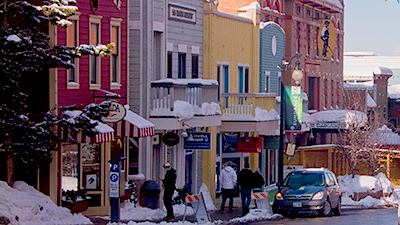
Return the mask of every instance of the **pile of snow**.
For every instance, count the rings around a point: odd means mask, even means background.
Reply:
[[[193,105],[188,102],[180,100],[176,100],[174,103],[174,107],[173,114],[180,120],[187,120],[191,119],[196,115],[206,115],[204,116],[220,115],[221,113],[219,104],[218,104],[214,102],[209,103],[203,102],[201,108],[195,105]],[[152,110],[152,115],[158,111],[154,110]],[[162,111],[161,114],[162,116]]]
[[[384,193],[392,193],[393,189],[394,189],[393,185],[384,173],[380,173],[375,176],[375,178],[377,178],[380,182],[382,186],[383,192]]]
[[[66,208],[58,206],[46,195],[38,191],[24,182],[20,181],[16,181],[14,184],[14,188],[10,187],[6,182],[0,181],[0,217],[4,217],[10,220],[11,224],[39,224],[43,225],[48,224],[54,224],[55,220],[59,224],[92,224],[92,222],[86,217],[81,214],[71,214],[70,210]]]
[[[345,175],[343,176],[339,176],[338,179],[341,189],[342,193],[345,193],[349,195],[347,196],[354,196],[354,193],[369,192],[377,192],[382,191],[382,186],[381,182],[377,178],[370,176],[359,175],[355,175],[354,178],[350,175]]]
[[[339,176],[338,178],[339,184],[341,188],[342,194],[342,206],[357,206],[369,208],[373,207],[392,206],[398,206],[400,199],[400,185],[393,188],[393,184],[389,180],[384,173],[378,173],[375,177],[371,176],[359,175],[355,175],[354,178],[350,175]],[[390,197],[381,197],[378,199],[368,196],[358,201],[354,201],[351,197],[358,193],[364,192],[369,193],[375,193],[381,191]]]
[[[200,192],[202,193],[204,200],[207,211],[216,211],[217,209],[212,198],[211,197],[210,193],[206,184],[203,183],[200,188]]]
[[[264,121],[279,120],[280,117],[278,112],[274,109],[272,109],[268,112],[267,110],[257,107],[255,110],[255,117],[257,121]]]

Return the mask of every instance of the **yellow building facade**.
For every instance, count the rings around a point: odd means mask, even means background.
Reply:
[[[203,182],[209,187],[211,195],[214,200],[219,190],[218,175],[222,168],[222,165],[226,160],[237,159],[235,162],[237,171],[243,168],[243,162],[246,161],[250,163],[250,169],[254,170],[259,167],[259,153],[243,153],[239,152],[229,153],[223,153],[223,133],[237,132],[238,136],[243,134],[247,137],[257,137],[264,132],[259,132],[262,126],[268,124],[269,121],[260,122],[255,119],[255,108],[259,108],[267,110],[275,109],[276,103],[275,94],[263,93],[258,93],[260,89],[259,61],[260,53],[260,32],[259,23],[260,9],[255,5],[251,5],[240,15],[234,15],[218,11],[218,6],[213,3],[204,2],[204,44],[203,79],[217,79],[219,83],[219,102],[221,107],[222,117],[222,125],[219,127],[207,128],[217,140],[213,145],[212,151],[203,151]],[[272,129],[278,129],[277,124]]]

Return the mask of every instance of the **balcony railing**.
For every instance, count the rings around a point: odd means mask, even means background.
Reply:
[[[256,111],[255,113],[257,107],[264,110],[270,111],[276,108],[276,94],[272,93],[222,93],[221,96],[221,102],[223,119],[248,120],[256,120]]]
[[[202,108],[202,103],[211,103],[213,102],[218,104],[218,83],[216,80],[198,79],[162,79],[164,80],[153,81],[151,84],[151,116],[171,116],[174,109],[174,102],[178,100],[185,101],[195,107]]]

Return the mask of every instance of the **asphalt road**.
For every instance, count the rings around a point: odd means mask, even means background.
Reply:
[[[398,225],[397,208],[387,208],[383,209],[372,209],[352,210],[348,210],[342,211],[340,216],[325,217],[309,216],[300,216],[293,218],[286,218],[276,221],[249,222],[248,224],[254,225],[269,224],[275,224],[284,225],[288,224],[301,225]]]

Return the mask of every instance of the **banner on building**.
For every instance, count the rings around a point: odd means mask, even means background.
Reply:
[[[238,150],[239,152],[256,153],[262,153],[263,147],[263,138],[261,137],[240,137],[238,143]]]
[[[330,60],[334,55],[335,45],[336,47],[336,41],[337,37],[334,25],[331,20],[327,19],[326,19],[324,20],[323,20],[320,26],[317,38],[318,40],[318,53],[321,58],[326,60]]]
[[[188,134],[188,137],[185,137],[184,140],[184,149],[189,149],[206,150],[210,150],[211,148],[211,135],[210,133],[200,132],[192,132]]]
[[[301,130],[302,118],[302,109],[303,105],[302,94],[301,86],[285,86],[285,90],[284,92],[285,96],[284,100],[285,108],[285,113],[284,117],[285,121],[285,130]]]
[[[232,133],[223,133],[222,136],[222,152],[225,153],[230,153],[237,152],[238,150],[238,133],[234,132],[230,132]]]

